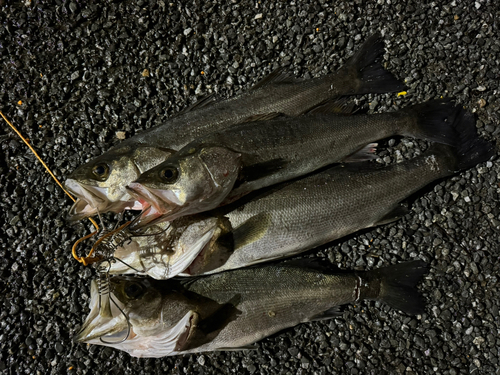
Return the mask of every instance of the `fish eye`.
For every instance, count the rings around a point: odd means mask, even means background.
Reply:
[[[95,177],[99,180],[103,181],[108,178],[109,172],[109,167],[108,165],[103,163],[98,163],[100,164],[96,164],[92,169],[92,172]]]
[[[169,166],[161,170],[160,175],[163,181],[168,182],[166,183],[171,183],[175,182],[178,178],[179,174],[177,168],[173,166]]]
[[[124,291],[128,298],[133,299],[137,299],[143,295],[144,289],[142,285],[137,283],[130,283],[125,286]]]

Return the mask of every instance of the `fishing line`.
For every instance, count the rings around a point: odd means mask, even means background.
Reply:
[[[41,163],[50,175],[64,192],[66,193],[73,202],[77,201],[63,186],[57,178],[31,145],[28,140],[24,137],[12,123],[6,118],[4,114],[0,110],[0,115],[28,147],[35,156]],[[76,241],[72,249],[72,254],[75,259],[79,262],[86,266],[91,263],[95,262],[95,260],[90,259],[94,250],[93,247],[86,257],[79,257],[76,253],[76,249],[79,243],[93,236],[98,232],[99,228],[98,224],[91,218],[89,218],[90,222],[93,224],[96,229],[96,231]]]

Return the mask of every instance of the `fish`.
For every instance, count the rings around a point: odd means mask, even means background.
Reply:
[[[477,136],[474,116],[463,109],[455,121],[459,139],[455,147],[434,143],[421,155],[404,162],[383,166],[370,162],[337,165],[295,181],[290,181],[263,191],[255,192],[236,202],[209,212],[180,218],[171,222],[159,223],[154,226],[189,227],[190,223],[197,226],[198,230],[189,230],[180,243],[174,238],[169,241],[170,253],[165,255],[150,244],[155,242],[155,237],[148,237],[149,244],[143,244],[145,239],[139,236],[132,239],[133,247],[122,243],[115,255],[123,261],[111,265],[110,274],[142,274],[161,279],[177,276],[197,276],[251,266],[260,263],[292,256],[325,244],[361,230],[392,222],[407,214],[410,210],[404,202],[407,198],[434,181],[447,177],[489,159],[495,152],[495,146]],[[182,264],[175,264],[173,254],[177,253],[182,254]],[[214,237],[208,238],[210,232],[214,232]]]
[[[155,358],[183,354],[215,351],[253,349],[252,344],[286,328],[302,323],[339,317],[342,313],[340,306],[350,303],[372,300],[380,301],[409,315],[423,314],[424,304],[416,286],[424,274],[428,272],[428,264],[419,260],[399,264],[364,272],[341,272],[325,262],[300,260],[230,271],[208,276],[181,280],[173,279],[160,281],[151,279],[132,278],[124,276],[110,278],[111,314],[100,314],[98,291],[95,281],[91,286],[90,313],[74,338],[76,342],[107,346],[124,351],[134,357],[148,357]]]
[[[397,135],[406,136],[454,145],[458,139],[453,125],[460,109],[448,99],[433,100],[394,112],[351,116],[332,114],[328,106],[317,113],[292,118],[286,116],[273,120],[241,124],[200,138],[190,143],[159,165],[142,174],[137,180],[128,186],[139,199],[144,199],[150,206],[134,221],[133,228],[138,228],[153,224],[158,221],[170,221],[182,216],[203,212],[234,201],[253,191],[301,176],[335,163],[364,161],[376,158],[376,141]]]
[[[69,220],[78,220],[101,213],[110,212],[119,213],[126,209],[142,209],[141,202],[137,201],[125,187],[134,181],[145,171],[162,162],[194,139],[209,133],[227,128],[239,123],[261,120],[281,114],[292,116],[298,116],[319,105],[342,96],[369,93],[399,92],[406,87],[377,62],[384,52],[382,36],[378,32],[367,39],[358,51],[336,72],[323,77],[307,80],[299,80],[291,77],[281,70],[277,70],[247,91],[226,100],[214,100],[211,96],[199,101],[191,108],[170,119],[163,125],[146,130],[122,142],[103,154],[80,166],[68,176],[65,185],[69,192],[76,196],[77,200],[68,212]]]

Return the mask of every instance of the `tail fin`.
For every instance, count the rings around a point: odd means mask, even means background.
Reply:
[[[423,156],[429,157],[427,161],[436,165],[442,173],[443,178],[444,177],[475,166],[480,163],[486,161],[496,153],[494,144],[480,138],[476,131],[474,115],[461,108],[457,107],[458,111],[452,126],[456,134],[456,143],[453,147],[443,144],[432,144],[425,152]]]
[[[459,139],[455,125],[457,117],[461,112],[460,107],[456,106],[450,99],[441,99],[437,100],[431,100],[424,103],[412,106],[403,110],[412,118],[416,118],[416,124],[416,128],[407,129],[401,134],[413,137],[454,146],[456,145]]]
[[[391,73],[386,70],[378,62],[378,58],[384,54],[384,45],[380,34],[376,33],[367,39],[357,52],[346,62],[346,69],[353,70],[354,78],[357,82],[355,94],[378,93],[395,92],[404,90],[406,86],[395,78]]]
[[[386,303],[392,307],[400,310],[410,315],[420,314],[424,312],[424,304],[418,291],[416,286],[422,277],[428,270],[428,265],[424,261],[418,260],[395,265],[366,272],[363,276],[363,279],[372,280],[378,280],[380,283],[379,295],[375,298]]]
[[[482,162],[489,160],[496,152],[495,145],[483,139],[478,136],[475,124],[475,119],[473,114],[462,109],[455,122],[455,126],[459,139],[457,147],[457,154],[458,158],[457,162],[456,171],[464,170],[473,167]]]

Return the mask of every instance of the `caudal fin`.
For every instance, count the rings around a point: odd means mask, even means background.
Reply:
[[[410,315],[420,314],[424,312],[424,304],[420,295],[416,287],[422,277],[428,270],[428,265],[424,261],[418,260],[395,265],[366,272],[363,279],[380,281],[380,287],[377,299],[382,301],[394,308],[402,311]]]
[[[461,113],[461,109],[453,103],[451,99],[440,99],[436,100],[432,100],[412,106],[403,110],[411,118],[417,120],[409,122],[416,125],[412,125],[411,128],[406,130],[403,135],[411,136],[417,138],[454,146],[459,140],[459,135],[456,128],[456,122],[457,116]]]
[[[456,167],[456,171],[464,170],[473,167],[482,162],[489,160],[496,152],[494,144],[483,139],[479,138],[475,124],[475,118],[473,114],[463,109],[455,121],[455,128],[458,134],[459,139],[457,147],[457,154],[458,158]]]
[[[367,39],[357,52],[347,61],[345,68],[349,70],[357,84],[355,94],[377,93],[396,92],[405,90],[406,86],[398,80],[378,62],[379,58],[384,54],[384,46],[381,34],[377,33]]]
[[[440,169],[443,173],[443,177],[467,169],[471,168],[482,162],[489,160],[496,152],[495,145],[479,137],[476,128],[474,115],[459,107],[459,110],[452,125],[456,133],[457,140],[455,146],[451,147],[443,144],[433,144],[425,152],[424,156],[432,156],[434,160],[438,163]]]

